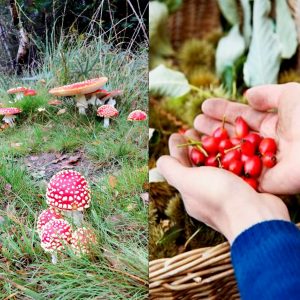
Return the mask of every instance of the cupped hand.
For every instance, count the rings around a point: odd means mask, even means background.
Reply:
[[[278,162],[273,168],[265,170],[259,179],[260,183],[259,191],[277,194],[293,194],[300,191],[300,88],[300,84],[294,83],[279,85],[268,85],[256,87],[249,89],[246,94],[249,104],[247,105],[231,102],[223,99],[210,99],[205,101],[202,106],[203,114],[198,116],[195,120],[194,126],[197,131],[207,134],[211,134],[215,128],[219,127],[225,114],[226,120],[226,127],[230,132],[234,132],[234,122],[237,116],[241,115],[253,130],[259,132],[262,136],[275,138],[278,146],[277,160]]]
[[[179,190],[183,199],[187,212],[193,217],[205,223],[209,226],[224,234],[231,243],[242,231],[259,222],[276,219],[289,220],[289,216],[286,208],[280,198],[268,194],[258,193],[239,177],[225,170],[212,167],[206,167],[192,168],[189,160],[188,151],[190,150],[185,147],[178,147],[178,145],[186,142],[186,138],[178,134],[173,134],[169,141],[170,156],[162,156],[157,163],[158,169],[170,184]],[[196,138],[196,133],[192,131],[188,131],[186,136]]]

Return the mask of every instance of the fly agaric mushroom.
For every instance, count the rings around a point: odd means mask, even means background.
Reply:
[[[87,109],[88,105],[85,94],[86,95],[95,91],[102,87],[107,81],[109,79],[105,77],[99,77],[101,78],[96,78],[77,83],[72,84],[59,87],[51,89],[49,93],[56,96],[75,96],[76,101],[77,103],[76,105],[79,109],[79,113],[82,114],[86,114],[85,110]]]
[[[24,94],[28,89],[24,87],[16,87],[18,88],[14,88],[7,90],[8,95],[9,94],[15,94],[15,101],[21,100],[23,98]]]
[[[37,94],[35,90],[33,89],[28,89],[24,92],[24,96],[35,96]]]
[[[99,107],[97,111],[97,115],[104,118],[104,128],[110,127],[109,126],[109,119],[114,117],[118,116],[119,113],[118,112],[113,106],[106,104],[108,105],[103,105]]]
[[[82,211],[90,206],[91,197],[90,192],[89,186],[87,182],[83,176],[79,172],[72,170],[64,170],[59,172],[51,178],[47,188],[46,196],[47,200],[47,204],[54,208],[64,211],[67,215],[71,216],[75,224],[80,226],[83,218]]]
[[[96,243],[96,236],[92,230],[84,227],[82,227],[73,232],[71,242],[71,246],[73,249],[76,255],[85,254],[89,253],[91,249]]]
[[[109,94],[103,97],[101,100],[104,104],[108,99],[108,102],[106,104],[110,105],[115,106],[116,102],[116,101],[113,97],[117,96],[122,94],[124,92],[121,90],[114,90],[110,92],[109,93]]]
[[[48,208],[48,209],[42,211],[38,218],[37,225],[37,231],[40,236],[42,231],[42,230],[45,225],[50,221],[54,219],[63,219],[63,217],[56,209],[52,208]]]
[[[62,101],[61,101],[57,99],[51,99],[53,100],[49,100],[48,103],[49,105],[54,106],[58,106],[62,104]]]
[[[86,95],[87,97],[91,97],[90,98],[87,102],[92,105],[101,105],[105,103],[105,101],[103,101],[100,99],[110,94],[107,90],[103,89],[99,89],[95,91]]]
[[[44,250],[51,253],[52,261],[53,265],[57,263],[57,251],[61,250],[64,246],[70,244],[72,235],[72,230],[70,224],[66,220],[62,219],[53,219],[47,223],[43,228],[41,235],[41,245]]]
[[[147,115],[144,111],[140,110],[135,110],[131,112],[128,116],[127,120],[130,121],[142,121],[147,119]]]
[[[3,122],[7,123],[10,127],[13,127],[15,125],[14,122],[15,117],[16,119],[16,114],[18,114],[22,112],[19,108],[0,108],[0,115],[4,115]]]

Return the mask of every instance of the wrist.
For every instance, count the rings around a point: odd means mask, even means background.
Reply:
[[[287,208],[280,198],[269,194],[264,194],[254,193],[251,197],[243,199],[244,200],[239,199],[239,201],[230,201],[230,203],[224,207],[223,217],[221,219],[223,224],[219,227],[225,236],[228,240],[231,245],[237,236],[247,229],[254,225],[265,221],[276,220],[283,220],[290,221],[290,219]]]

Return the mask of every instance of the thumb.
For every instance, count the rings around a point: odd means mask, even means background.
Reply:
[[[170,156],[166,155],[160,157],[157,162],[157,167],[159,171],[167,181],[169,184],[179,189],[182,183],[183,174],[188,170],[188,168],[184,166],[176,159]]]

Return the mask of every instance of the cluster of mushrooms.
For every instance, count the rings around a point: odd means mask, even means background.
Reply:
[[[121,90],[108,91],[102,88],[108,80],[106,76],[97,78],[91,79],[76,83],[54,88],[49,90],[49,93],[57,97],[75,97],[76,105],[78,108],[80,114],[85,115],[89,104],[98,107],[97,112],[97,116],[104,118],[104,126],[105,128],[109,127],[110,119],[118,116],[119,112],[115,107],[116,101],[114,97],[122,94]],[[13,107],[8,108],[0,108],[0,115],[4,115],[3,122],[7,123],[10,127],[14,126],[14,120],[17,114],[21,113],[20,109]],[[23,87],[18,87],[18,88],[7,90],[8,94],[15,94],[15,101],[18,101],[25,96],[35,96],[37,91]],[[135,110],[129,114],[127,119],[130,121],[142,121],[147,119],[146,113],[140,110]]]
[[[38,218],[37,225],[37,231],[41,241],[41,245],[44,250],[51,253],[52,261],[53,265],[57,263],[57,253],[66,247],[70,246],[76,255],[88,254],[96,243],[96,237],[94,233],[90,228],[82,227],[83,217],[83,211],[90,206],[91,198],[91,194],[89,186],[85,178],[79,172],[72,170],[63,170],[54,175],[51,179],[48,185],[46,195],[46,200],[49,208],[41,212]],[[67,215],[73,221],[70,223],[64,219]],[[72,230],[73,225],[78,228],[74,231]]]

